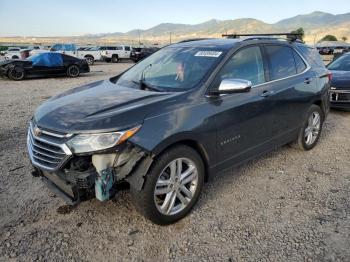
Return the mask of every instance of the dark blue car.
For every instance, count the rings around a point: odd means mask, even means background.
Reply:
[[[34,55],[25,59],[20,60],[18,59],[0,62],[0,77],[7,77],[12,80],[19,81],[27,78],[38,77],[49,77],[61,75],[65,75],[69,77],[78,77],[82,73],[86,73],[90,71],[89,66],[85,59],[81,59],[67,55],[53,52],[47,52]]]
[[[340,57],[335,60],[326,67],[332,72],[331,89],[331,107],[343,110],[350,110],[350,53],[346,53]]]
[[[329,109],[329,72],[325,67],[316,49],[292,40],[266,39],[255,36],[241,39],[212,39],[183,42],[165,47],[140,62],[126,71],[112,78],[75,88],[48,100],[37,109],[30,123],[27,142],[30,159],[35,168],[34,175],[41,176],[48,186],[69,203],[73,204],[94,197],[103,202],[114,197],[119,183],[129,183],[133,201],[140,212],[155,223],[162,224],[173,223],[186,215],[198,200],[204,184],[210,176],[234,165],[242,163],[285,144],[293,143],[303,150],[310,150],[317,144]]]

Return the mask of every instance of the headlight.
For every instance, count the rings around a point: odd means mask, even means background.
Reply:
[[[107,133],[91,134],[81,134],[74,137],[66,143],[72,149],[74,153],[87,153],[111,148],[123,142],[134,135],[140,128],[142,126],[138,126],[131,129],[124,131]]]

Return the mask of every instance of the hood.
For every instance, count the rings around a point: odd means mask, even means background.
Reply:
[[[331,86],[333,87],[350,89],[350,71],[335,71],[331,70],[331,71],[333,75],[331,82]]]
[[[30,60],[24,59],[13,59],[9,60],[6,60],[0,61],[0,67],[5,66],[11,64],[30,64],[31,62]]]
[[[168,93],[147,91],[121,86],[113,83],[108,80],[93,83],[70,90],[60,95],[53,97],[41,105],[35,113],[34,118],[38,126],[59,132],[70,133],[81,133],[104,132],[120,130],[131,127],[141,123],[150,111],[156,108],[155,103],[161,103],[165,101],[169,98],[178,95],[178,93]]]
[[[14,61],[12,60],[2,60],[4,61],[0,61],[0,66],[5,66],[12,63]]]

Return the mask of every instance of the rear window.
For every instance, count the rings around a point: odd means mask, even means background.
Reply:
[[[286,46],[273,45],[269,45],[265,47],[266,52],[269,57],[270,74],[271,80],[275,80],[295,75],[297,71],[295,66],[295,62],[294,58],[293,51],[292,49]]]
[[[306,45],[300,44],[296,44],[295,46],[296,48],[302,55],[309,64],[314,67],[325,67],[325,65],[319,53],[316,48],[311,47]]]
[[[344,56],[340,57],[327,66],[329,68],[327,69],[338,71],[350,71],[350,55],[342,55]]]

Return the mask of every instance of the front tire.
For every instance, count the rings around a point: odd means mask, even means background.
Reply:
[[[320,107],[316,105],[312,105],[308,111],[306,115],[306,117],[301,128],[299,132],[297,141],[296,141],[295,145],[302,150],[306,151],[310,150],[315,147],[320,137],[322,129],[324,119],[324,115]]]
[[[17,67],[11,67],[10,69],[9,67],[8,76],[9,78],[16,81],[20,81],[24,79],[25,77],[25,73],[24,69]]]
[[[144,185],[140,192],[131,186],[131,193],[133,201],[138,211],[153,222],[160,225],[164,225],[173,223],[185,217],[190,211],[198,200],[204,184],[204,166],[201,158],[197,152],[188,146],[181,145],[169,149],[156,158],[145,179]]]
[[[74,78],[74,77],[78,77],[80,74],[80,70],[78,66],[76,65],[70,65],[67,70],[67,76]]]

